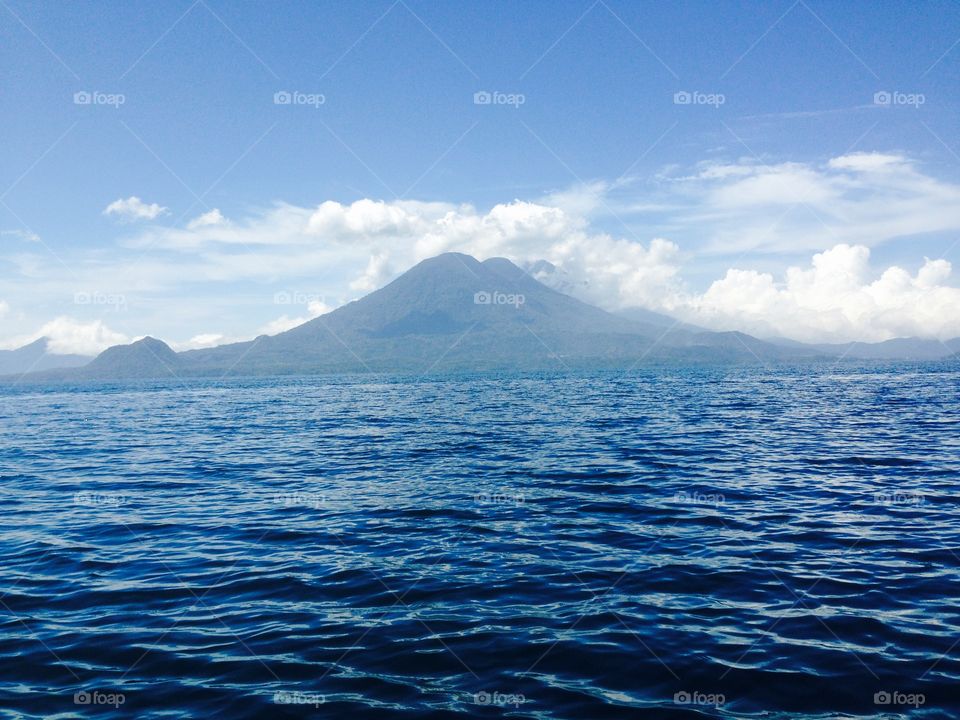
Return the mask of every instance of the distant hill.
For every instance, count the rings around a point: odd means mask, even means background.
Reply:
[[[82,369],[41,372],[36,379],[106,379],[376,371],[425,374],[429,372],[558,369],[578,367],[628,368],[644,362],[673,363],[760,363],[841,357],[845,350],[865,354],[866,348],[766,342],[740,332],[711,332],[644,311],[626,317],[604,311],[544,285],[507,259],[494,258],[481,262],[465,254],[448,253],[424,261],[379,290],[285,332],[240,343],[176,353],[163,342],[149,337],[128,345],[111,347]],[[892,343],[888,348],[903,351],[913,345]]]
[[[178,376],[184,368],[180,356],[163,342],[151,337],[146,337],[128,345],[114,346],[104,351],[85,367],[78,371],[78,375],[100,379],[122,379],[152,377],[161,378]]]
[[[782,338],[768,340],[774,344],[790,348],[810,348],[832,357],[854,360],[912,360],[925,361],[946,359],[960,352],[960,338],[944,341],[916,338],[898,338],[875,343],[856,342],[825,344],[805,344]]]
[[[934,360],[948,357],[956,353],[960,347],[960,339],[946,342],[935,340],[912,338],[897,338],[877,343],[868,343],[856,342],[843,344],[823,345],[815,346],[819,349],[853,359],[885,360],[890,359],[917,360]]]
[[[10,375],[41,371],[57,368],[73,368],[83,366],[91,361],[92,357],[73,354],[59,354],[51,353],[49,349],[49,339],[44,337],[18,349],[10,350],[0,350],[0,375]]]

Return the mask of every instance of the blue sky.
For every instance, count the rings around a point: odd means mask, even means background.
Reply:
[[[950,208],[958,187],[960,6],[953,2],[620,3],[611,0],[512,4],[396,2],[342,3],[109,2],[43,3],[3,0],[0,4],[0,121],[6,141],[0,147],[0,344],[28,339],[44,326],[89,347],[150,333],[180,344],[246,337],[325,310],[383,284],[433,248],[505,254],[522,263],[544,255],[560,268],[553,281],[590,288],[583,297],[611,308],[641,305],[714,325],[811,339],[880,338],[907,332],[937,336],[959,334],[948,316],[957,282],[937,265],[919,282],[925,259],[956,261],[959,221]],[[789,292],[786,270],[816,268],[812,256],[840,245],[870,250],[827,255],[842,273],[861,273],[845,307],[822,306],[840,321],[809,321],[832,284],[822,284],[815,299]],[[314,232],[293,231],[285,244],[268,239],[328,201],[346,210],[362,199],[384,204],[354,207],[364,222],[313,222]],[[235,236],[184,238],[188,222],[215,209]],[[897,282],[869,289],[892,265],[910,274],[916,287],[893,298]],[[771,301],[739,318],[736,291],[767,292]],[[463,222],[443,240],[422,241],[449,211]],[[107,214],[109,204],[133,197],[164,209],[154,216],[131,205]],[[322,98],[322,104],[274,104],[281,90]],[[478,90],[520,97],[515,103],[475,105]],[[477,231],[500,222],[490,211],[512,206],[512,230]],[[277,308],[276,295],[324,300]],[[559,209],[564,218],[545,229],[542,208]],[[943,310],[934,319],[915,315],[933,301]],[[715,287],[731,269],[754,273]],[[91,104],[76,104],[76,92],[98,93]],[[789,305],[792,326],[772,322]],[[400,229],[386,207],[403,215]]]

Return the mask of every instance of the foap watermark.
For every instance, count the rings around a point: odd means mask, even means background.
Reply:
[[[476,105],[498,105],[511,106],[517,109],[526,102],[526,98],[524,94],[518,93],[506,93],[498,91],[490,91],[482,90],[473,93],[473,103]]]
[[[100,493],[85,491],[81,491],[74,494],[73,501],[75,505],[90,507],[117,507],[129,501],[128,496],[115,493]]]
[[[886,491],[884,492],[878,492],[874,494],[874,499],[876,503],[884,505],[922,505],[925,501],[925,497],[923,494],[911,491]]]
[[[117,311],[126,309],[127,303],[124,295],[115,293],[107,293],[96,291],[79,291],[74,294],[73,301],[75,305],[83,305],[104,306],[109,307]]]
[[[81,690],[74,693],[73,698],[74,704],[79,705],[110,706],[116,709],[125,703],[125,695],[122,693],[109,691],[95,690]]]
[[[698,691],[680,691],[674,694],[673,698],[674,704],[689,705],[695,705],[719,707],[725,703],[725,695],[718,693],[705,693]]]
[[[126,98],[124,94],[120,93],[109,93],[98,91],[90,91],[82,90],[73,93],[73,103],[76,105],[89,105],[108,106],[118,108],[126,102]]]
[[[276,105],[288,105],[313,107],[315,110],[326,103],[326,98],[324,94],[320,93],[306,93],[299,91],[280,90],[274,93],[272,102]]]
[[[724,495],[717,493],[702,493],[698,491],[686,492],[688,491],[681,491],[674,494],[674,502],[683,503],[718,506],[724,504],[725,500]]]
[[[274,294],[273,299],[274,304],[279,305],[308,305],[316,303],[325,304],[325,296],[312,293],[307,293],[296,291],[281,291]]]
[[[720,93],[706,93],[698,91],[688,91],[682,90],[674,93],[673,98],[674,105],[703,105],[718,108],[723,105],[726,101],[725,95]]]
[[[487,505],[510,505],[519,506],[524,504],[525,498],[523,494],[512,493],[502,491],[492,493],[480,492],[474,495],[474,499],[478,504]]]
[[[517,293],[506,293],[498,291],[481,291],[474,294],[474,304],[481,305],[510,305],[518,308],[525,303],[525,295]]]
[[[273,503],[289,507],[305,507],[318,509],[326,505],[327,499],[325,495],[316,493],[292,492],[279,492],[274,494],[273,499]]]
[[[274,693],[273,700],[274,704],[287,705],[300,705],[304,706],[309,705],[317,708],[325,703],[325,696],[317,693],[297,691],[278,691]]]
[[[892,706],[908,706],[916,708],[925,704],[926,700],[925,695],[921,693],[908,693],[895,690],[893,691],[879,691],[874,694],[873,698],[876,705]]]
[[[525,696],[521,693],[508,693],[496,691],[481,691],[474,694],[473,698],[475,704],[484,706],[511,707],[517,708],[526,702]]]
[[[874,105],[881,106],[909,106],[917,108],[926,103],[925,95],[921,93],[907,93],[899,91],[892,91],[882,90],[874,93],[873,100]]]

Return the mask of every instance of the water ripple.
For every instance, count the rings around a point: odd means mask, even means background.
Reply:
[[[294,378],[63,387],[22,386],[0,390],[0,506],[6,519],[0,537],[0,717],[276,717],[789,718],[947,718],[959,716],[960,644],[960,373],[951,366],[648,370],[628,375],[538,375],[430,379]]]

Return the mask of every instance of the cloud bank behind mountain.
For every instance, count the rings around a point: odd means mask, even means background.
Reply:
[[[281,202],[230,219],[215,207],[172,226],[143,223],[161,205],[123,202],[142,225],[122,232],[112,249],[70,258],[70,275],[31,246],[10,257],[21,274],[2,289],[10,317],[24,312],[32,295],[97,290],[127,297],[127,312],[90,318],[65,311],[27,331],[2,337],[2,347],[15,347],[45,335],[66,352],[91,352],[127,338],[164,333],[151,319],[161,312],[189,321],[172,340],[181,349],[282,331],[378,288],[419,261],[452,250],[483,258],[502,256],[530,269],[535,278],[609,310],[637,307],[665,313],[706,328],[782,336],[810,342],[876,341],[909,336],[945,339],[960,335],[960,294],[949,258],[915,255],[909,264],[876,263],[876,249],[932,235],[949,239],[960,232],[960,188],[924,172],[916,161],[895,153],[853,153],[818,163],[763,163],[754,159],[707,163],[688,171],[668,167],[653,181],[630,179],[581,185],[531,201],[517,199],[482,210],[468,204],[364,198],[351,202],[328,200],[310,208]]]

